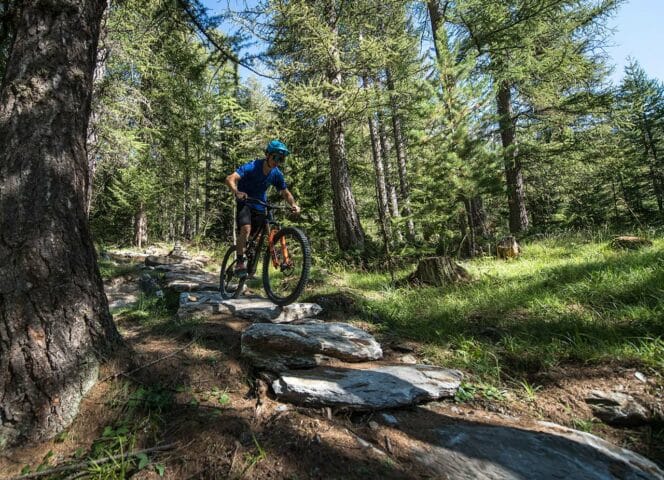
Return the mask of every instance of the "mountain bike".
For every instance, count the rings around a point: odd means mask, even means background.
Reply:
[[[223,298],[238,298],[242,292],[247,278],[253,278],[257,269],[260,254],[263,250],[262,283],[268,298],[277,305],[284,306],[294,302],[302,292],[306,284],[311,266],[311,251],[308,239],[301,229],[294,227],[282,227],[273,218],[273,210],[289,210],[288,207],[271,204],[254,198],[246,198],[247,202],[265,207],[265,220],[256,231],[252,231],[246,243],[245,252],[247,268],[247,277],[239,278],[234,275],[234,268],[237,262],[236,245],[230,246],[223,259],[220,274],[220,291]],[[264,243],[267,238],[267,245],[264,250]]]

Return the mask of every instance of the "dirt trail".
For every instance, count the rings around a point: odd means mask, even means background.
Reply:
[[[458,421],[516,425],[525,429],[536,428],[536,420],[543,419],[571,425],[574,418],[588,418],[588,407],[579,400],[586,391],[622,381],[629,388],[643,388],[635,378],[633,369],[572,367],[553,373],[534,403],[480,401],[461,405],[449,401],[378,413],[351,413],[324,408],[315,409],[292,406],[275,401],[262,377],[240,357],[240,334],[251,323],[222,312],[204,320],[178,321],[172,318],[155,321],[118,315],[116,319],[128,347],[101,372],[102,379],[146,365],[138,371],[99,382],[82,404],[80,413],[69,430],[56,439],[16,450],[0,459],[0,477],[19,474],[26,465],[36,468],[47,455],[46,465],[55,465],[74,458],[84,458],[92,451],[117,453],[119,439],[124,438],[123,451],[176,442],[176,449],[150,457],[151,464],[139,471],[130,466],[126,477],[139,479],[158,478],[163,466],[163,478],[176,479],[259,478],[271,479],[415,479],[436,477],[435,471],[416,452],[427,453],[435,440],[429,433]],[[647,441],[648,432],[643,430],[620,430],[602,426],[595,432],[618,445],[627,445],[656,461],[664,459],[661,442]],[[387,347],[388,358],[393,359],[404,353]]]

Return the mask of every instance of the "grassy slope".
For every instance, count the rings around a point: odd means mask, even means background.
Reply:
[[[635,252],[614,252],[603,243],[566,239],[548,239],[525,245],[523,257],[510,263],[486,257],[466,264],[476,280],[471,283],[443,288],[391,288],[388,275],[346,272],[341,274],[341,283],[363,298],[361,317],[379,322],[384,332],[424,342],[426,355],[432,362],[461,368],[479,380],[492,383],[520,379],[560,363],[616,361],[646,365],[664,373],[664,240],[657,240],[653,247]]]

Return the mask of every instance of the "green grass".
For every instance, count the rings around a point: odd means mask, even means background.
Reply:
[[[363,272],[340,272],[336,287],[340,286],[360,297],[358,317],[375,322],[383,332],[423,342],[426,355],[436,363],[462,368],[482,382],[520,381],[532,374],[565,362],[594,362],[617,361],[649,366],[664,373],[664,240],[656,240],[653,247],[638,251],[615,252],[596,240],[560,238],[537,241],[525,245],[521,259],[505,262],[488,257],[465,263],[475,280],[470,283],[444,287],[393,288],[388,275]],[[318,288],[320,293],[329,293],[334,289],[328,286]],[[402,271],[399,278],[410,272]]]

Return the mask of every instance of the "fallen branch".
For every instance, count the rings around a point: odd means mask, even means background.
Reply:
[[[138,371],[160,362],[164,360],[172,357],[176,355],[186,349],[198,340],[198,338],[194,338],[194,339],[183,347],[174,351],[170,354],[148,363],[133,370],[129,371],[120,372],[115,374],[110,375],[102,379],[101,382],[104,382],[109,380],[114,379],[120,376],[128,376]]]
[[[163,451],[172,449],[178,444],[174,443],[165,445],[152,447],[150,448],[111,456],[98,459],[93,459],[75,464],[60,466],[38,472],[12,477],[8,480],[25,480],[38,478],[64,472],[86,468],[93,465],[97,465],[114,461],[121,460],[140,455],[159,451]]]

